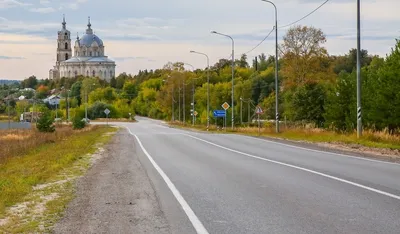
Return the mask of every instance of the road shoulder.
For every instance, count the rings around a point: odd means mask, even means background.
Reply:
[[[150,180],[137,155],[133,153],[135,149],[132,138],[128,136],[127,132],[124,128],[116,134],[111,142],[106,148],[103,157],[97,161],[84,177],[79,180],[76,187],[76,197],[69,205],[62,220],[55,227],[55,233],[167,233],[171,233],[169,224],[163,212],[155,191]]]

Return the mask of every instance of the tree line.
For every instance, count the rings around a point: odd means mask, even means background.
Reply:
[[[81,113],[86,101],[90,109],[90,118],[104,117],[102,110],[108,107],[114,117],[127,117],[130,113],[160,119],[171,119],[192,121],[192,104],[194,98],[194,106],[197,113],[197,123],[206,124],[208,113],[212,123],[220,121],[212,116],[212,110],[221,109],[221,104],[225,102],[231,103],[231,60],[222,59],[208,69],[187,70],[183,62],[168,63],[159,69],[139,71],[136,75],[121,74],[109,82],[95,78],[62,78],[58,80],[35,80],[30,78],[23,81],[20,86],[36,88],[36,96],[46,96],[51,89],[68,90],[71,101],[71,109]],[[289,123],[312,124],[317,127],[326,128],[342,132],[354,130],[357,124],[356,107],[356,49],[350,49],[346,55],[330,55],[324,46],[327,40],[322,30],[307,26],[294,26],[288,30],[279,47],[279,109],[281,120],[285,119]],[[367,50],[361,50],[363,123],[364,127],[374,130],[386,130],[392,134],[398,134],[400,125],[400,41],[395,39],[394,47],[385,58],[369,54]],[[255,106],[259,105],[264,111],[262,119],[275,120],[275,57],[261,54],[250,63],[244,53],[235,63],[234,90],[235,108],[228,110],[227,124],[230,125],[232,111],[234,111],[236,125],[250,123],[255,117]],[[210,76],[210,113],[207,112],[207,75],[208,71]]]

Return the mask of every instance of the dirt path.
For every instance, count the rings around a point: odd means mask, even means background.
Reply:
[[[97,161],[84,177],[78,183],[76,197],[70,204],[63,218],[55,227],[55,233],[166,233],[170,233],[170,227],[162,211],[149,178],[134,153],[134,148],[133,139],[128,135],[126,130],[120,130],[107,147],[103,158]]]

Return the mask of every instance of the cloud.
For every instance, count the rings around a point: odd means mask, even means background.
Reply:
[[[159,37],[151,35],[132,34],[131,34],[115,34],[117,35],[108,36],[104,37],[104,38],[112,40],[118,40],[135,41],[157,41],[161,40]]]
[[[50,7],[47,7],[43,8],[34,8],[30,9],[31,12],[42,13],[42,14],[51,13],[57,11],[54,8]]]
[[[48,0],[40,0],[40,4],[42,5],[46,5],[50,4],[50,1]]]
[[[29,6],[33,4],[25,3],[15,0],[0,0],[0,9],[5,9],[9,8],[18,7]]]
[[[135,60],[140,60],[153,61],[155,61],[147,57],[131,57],[127,56],[129,57],[112,57],[112,59],[114,59],[116,61],[120,61]]]
[[[23,57],[19,57],[5,56],[0,55],[0,60],[17,60],[26,59]]]
[[[75,10],[79,9],[79,6],[84,3],[88,1],[89,0],[76,0],[72,2],[71,1],[68,3],[63,3],[61,4],[59,9],[61,10],[61,9],[65,8],[73,10]]]

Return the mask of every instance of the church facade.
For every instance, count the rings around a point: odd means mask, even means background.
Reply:
[[[70,31],[66,27],[66,22],[64,17],[63,19],[61,31],[58,31],[56,65],[49,72],[49,79],[55,79],[63,77],[69,78],[79,76],[94,77],[98,77],[105,80],[110,81],[111,78],[115,77],[115,69],[116,65],[114,61],[105,56],[105,47],[102,40],[96,35],[94,33],[91,27],[90,17],[87,27],[86,32],[81,38],[77,37],[74,46],[74,56],[72,56],[72,48]]]

